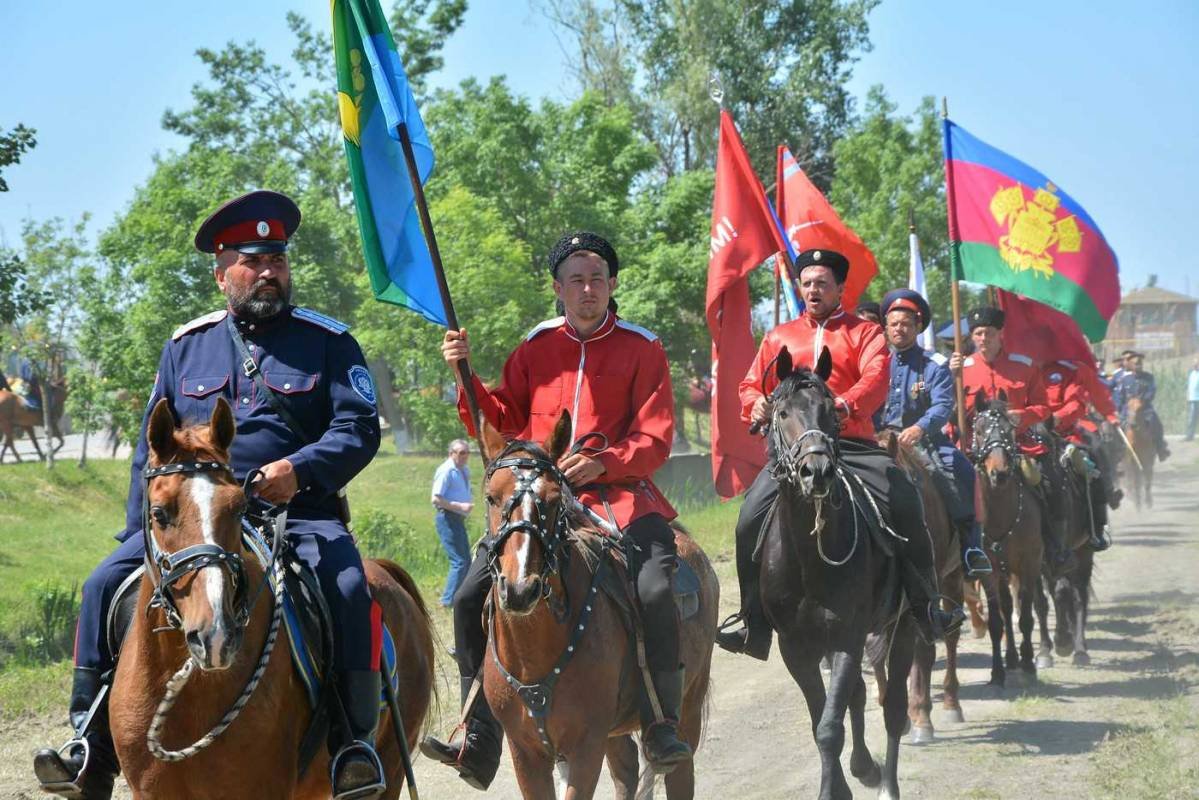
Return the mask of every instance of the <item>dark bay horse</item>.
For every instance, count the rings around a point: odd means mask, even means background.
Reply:
[[[574,498],[556,464],[570,446],[571,417],[564,411],[549,440],[542,445],[517,440],[509,443],[485,424],[483,444],[489,467],[485,486],[489,529],[500,533],[493,551],[489,654],[484,660],[483,685],[486,698],[505,731],[522,797],[543,800],[556,798],[554,767],[562,760],[566,800],[582,800],[594,796],[604,757],[608,758],[618,800],[633,800],[638,783],[638,754],[630,734],[639,731],[638,696],[643,678],[628,621],[633,602],[630,587],[627,599],[619,602],[611,595],[624,596],[627,579],[614,565],[603,535]],[[678,552],[700,578],[699,610],[680,624],[681,652],[686,671],[679,734],[695,751],[699,745],[707,697],[719,599],[718,581],[704,553],[685,532],[675,529]],[[694,797],[694,761],[687,761],[664,776],[668,799],[681,800]],[[596,578],[597,572],[616,578],[615,584]],[[525,688],[519,692],[503,673]],[[600,546],[597,559],[588,543]],[[512,502],[520,484],[523,496]]]
[[[888,430],[879,435],[879,442],[905,472],[921,492],[927,528],[932,539],[940,590],[946,610],[964,604],[964,576],[960,554],[961,546],[948,508],[941,493],[936,487],[928,460],[931,456],[920,449],[901,447],[895,432]],[[911,722],[910,742],[915,745],[934,741],[935,731],[931,719],[932,703],[931,676],[936,656],[936,645],[916,636],[914,658],[908,684],[908,715]],[[964,721],[958,694],[960,685],[957,673],[957,653],[961,629],[955,629],[945,636],[945,670],[942,708],[946,721],[956,723]],[[868,646],[879,683],[880,704],[884,704],[885,670],[885,651]]]
[[[804,694],[821,760],[820,800],[840,800],[853,796],[839,761],[845,740],[844,714],[849,710],[852,738],[850,773],[868,787],[881,784],[879,798],[897,798],[899,741],[908,718],[907,679],[912,666],[916,630],[909,614],[900,614],[895,559],[884,554],[868,529],[872,511],[839,460],[838,424],[832,395],[825,383],[831,371],[831,356],[825,347],[814,370],[795,368],[785,348],[776,360],[779,384],[773,395],[771,430],[780,492],[774,520],[767,524],[761,549],[763,605],[773,628],[778,632],[780,649],[788,670]],[[881,771],[864,741],[866,687],[860,670],[867,633],[888,634],[884,715],[887,737],[886,764]],[[832,660],[828,692],[821,677],[820,660],[825,654]]]
[[[995,570],[982,581],[988,604],[987,622],[992,644],[991,686],[1005,686],[1006,673],[1001,653],[1002,638],[1005,632],[1007,669],[1020,668],[1032,681],[1037,677],[1032,642],[1034,603],[1043,604],[1047,614],[1047,600],[1039,589],[1044,551],[1041,530],[1043,509],[1040,501],[1026,483],[1015,438],[1015,427],[1007,415],[1008,408],[1004,392],[1000,390],[999,399],[989,401],[981,390],[976,397],[975,412],[970,423],[973,432],[971,452],[979,478],[978,483],[985,547]],[[1020,611],[1019,625],[1023,638],[1018,655],[1015,641],[1014,602],[1018,603]]]
[[[235,430],[232,412],[224,400],[218,400],[208,425],[177,430],[165,399],[154,408],[147,429],[150,468],[178,465],[178,470],[150,479],[146,489],[155,546],[169,555],[200,545],[212,558],[198,562],[168,589],[177,610],[178,629],[171,629],[162,604],[152,604],[158,567],[152,564],[141,580],[138,608],[120,655],[110,699],[111,728],[121,767],[135,798],[252,799],[329,798],[328,757],[323,746],[300,779],[297,765],[300,741],[312,716],[305,688],[293,670],[285,626],[278,625],[275,609],[280,600],[266,583],[257,557],[244,546],[239,522],[247,499],[227,466]],[[389,561],[364,561],[372,594],[395,641],[400,679],[398,698],[409,748],[415,743],[431,700],[433,655],[431,623],[415,584],[403,569]],[[398,798],[404,778],[400,752],[389,713],[381,716],[377,739],[388,786],[385,798]],[[241,698],[247,699],[239,716],[204,749],[198,747]],[[203,640],[212,644],[201,657],[189,643]],[[164,715],[158,713],[169,693],[175,702]]]
[[[1126,480],[1131,479],[1131,488],[1135,506],[1138,511],[1144,506],[1152,509],[1152,487],[1154,467],[1157,456],[1157,449],[1147,415],[1149,408],[1141,398],[1134,397],[1129,399],[1126,408],[1126,420],[1123,429],[1132,450],[1136,457],[1128,459],[1124,473]]]

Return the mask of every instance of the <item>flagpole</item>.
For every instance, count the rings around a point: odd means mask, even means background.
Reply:
[[[448,330],[460,331],[428,208],[427,202],[419,174],[412,144],[406,123],[402,121],[397,126],[397,132],[401,145],[421,225],[431,257],[440,297],[445,311]],[[456,365],[465,394],[481,457],[486,461],[483,448],[479,406],[473,383],[473,372],[468,360],[464,358],[459,360]]]
[[[953,321],[954,352],[960,354],[963,349],[961,330],[961,311],[959,289],[959,253],[953,242],[953,233],[958,230],[955,204],[951,147],[950,142],[947,98],[942,97],[942,110],[946,171],[946,194],[950,235],[951,298]],[[961,369],[954,376],[959,436],[959,443],[966,446],[967,436],[964,384]]]

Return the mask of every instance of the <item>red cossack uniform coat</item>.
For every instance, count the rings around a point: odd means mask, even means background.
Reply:
[[[667,360],[662,345],[652,332],[609,314],[599,328],[588,337],[581,337],[563,316],[537,325],[506,361],[499,386],[489,391],[476,376],[473,382],[483,417],[507,439],[523,439],[541,444],[549,438],[564,409],[571,411],[573,442],[590,433],[602,433],[608,442],[596,456],[606,470],[593,484],[576,490],[576,498],[603,520],[609,519],[603,504],[604,494],[620,527],[655,511],[669,520],[678,515],[652,481],[652,475],[667,461],[673,440],[674,402]],[[473,432],[464,392],[459,389],[458,406],[462,421]],[[587,446],[604,446],[603,440],[592,436]]]
[[[1071,361],[1053,361],[1042,366],[1041,372],[1049,407],[1054,421],[1054,431],[1066,439],[1074,440],[1077,435],[1076,427],[1086,414],[1088,404],[1086,391],[1081,382],[1077,367]]]
[[[842,421],[841,437],[873,442],[876,435],[872,417],[885,401],[889,383],[890,355],[882,328],[877,324],[839,310],[823,320],[817,320],[806,313],[794,320],[776,327],[766,334],[749,371],[739,386],[743,420],[748,424],[753,406],[760,397],[769,395],[779,384],[772,363],[781,350],[786,346],[796,367],[814,368],[822,348],[829,347],[833,368],[826,385],[836,398],[837,404],[849,413]]]

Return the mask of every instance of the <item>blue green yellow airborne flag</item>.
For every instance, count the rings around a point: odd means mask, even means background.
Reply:
[[[409,308],[433,322],[448,325],[448,315],[441,297],[431,251],[423,234],[415,196],[399,133],[401,124],[406,127],[421,185],[433,170],[434,154],[385,17],[377,0],[331,0],[340,120],[367,270],[375,299]]]

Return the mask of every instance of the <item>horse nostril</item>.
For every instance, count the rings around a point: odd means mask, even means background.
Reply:
[[[540,593],[541,589],[541,578],[534,576],[529,582],[529,592],[534,596]]]

